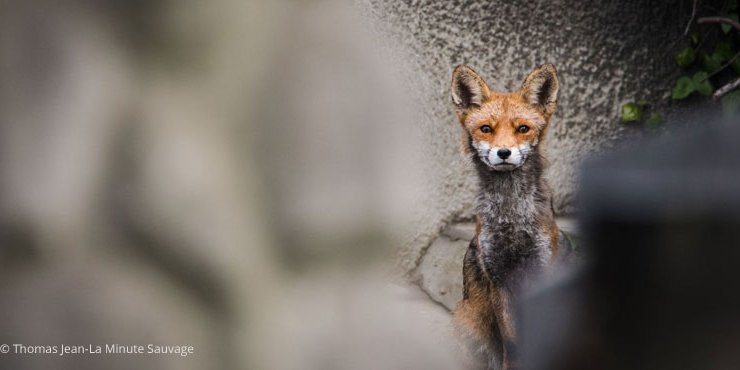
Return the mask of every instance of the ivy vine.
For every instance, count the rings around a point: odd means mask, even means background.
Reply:
[[[675,64],[685,72],[676,81],[671,93],[671,98],[676,101],[687,99],[693,95],[701,95],[719,101],[725,114],[732,115],[740,111],[740,90],[736,90],[740,85],[740,24],[738,20],[738,0],[725,1],[717,16],[703,17],[694,20],[700,7],[698,0],[694,0],[690,19],[681,40],[685,46],[674,54]],[[657,127],[662,125],[663,119],[659,112],[650,112],[650,106],[644,101],[628,102],[621,107],[621,122],[626,123],[643,123],[648,127]],[[698,26],[704,24],[708,26]]]

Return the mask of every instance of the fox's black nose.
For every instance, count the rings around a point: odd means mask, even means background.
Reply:
[[[503,148],[505,149],[500,149],[497,151],[497,155],[502,159],[506,159],[511,155],[511,151],[508,149],[507,149]]]

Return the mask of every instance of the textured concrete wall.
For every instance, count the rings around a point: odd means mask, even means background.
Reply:
[[[460,129],[451,108],[449,89],[451,70],[458,64],[466,64],[479,71],[494,90],[510,90],[518,88],[526,74],[536,66],[547,62],[556,64],[561,82],[558,111],[552,121],[545,147],[552,165],[547,173],[555,192],[555,208],[560,215],[574,213],[574,187],[577,166],[584,156],[607,146],[616,139],[639,135],[641,131],[619,124],[619,110],[622,103],[643,98],[651,102],[666,101],[677,71],[672,62],[670,44],[679,37],[689,17],[691,2],[670,4],[660,1],[602,2],[530,1],[408,1],[364,0],[359,5],[386,47],[389,58],[398,68],[410,95],[416,99],[413,104],[414,118],[410,123],[419,133],[424,160],[425,187],[421,191],[425,198],[419,204],[415,233],[402,251],[402,266],[411,271],[420,261],[423,250],[437,234],[442,226],[452,220],[470,215],[472,197],[475,190],[474,174],[459,154]]]

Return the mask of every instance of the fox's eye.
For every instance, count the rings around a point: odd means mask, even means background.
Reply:
[[[520,125],[517,129],[518,132],[523,134],[528,132],[531,129],[528,126],[524,125]]]
[[[482,125],[480,129],[482,133],[491,133],[492,131],[492,130],[491,126],[487,125]]]

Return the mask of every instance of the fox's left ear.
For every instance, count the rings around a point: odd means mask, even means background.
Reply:
[[[537,68],[528,75],[521,88],[522,96],[532,105],[541,109],[549,117],[555,112],[557,103],[557,96],[559,84],[555,67],[551,64],[546,64]]]

